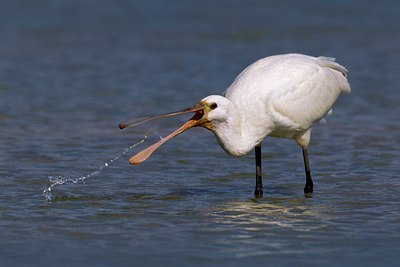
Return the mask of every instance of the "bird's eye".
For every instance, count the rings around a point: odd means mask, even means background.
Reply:
[[[215,103],[213,103],[210,105],[210,109],[213,110],[217,108],[219,106]]]

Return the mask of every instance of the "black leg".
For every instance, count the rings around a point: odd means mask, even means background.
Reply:
[[[261,144],[255,147],[255,151],[256,169],[256,184],[254,194],[256,198],[261,198],[263,195],[262,175],[261,160]]]
[[[306,149],[302,149],[304,162],[306,177],[306,182],[304,190],[305,197],[311,198],[312,197],[313,189],[313,182],[311,176],[309,164],[308,155],[308,150]]]

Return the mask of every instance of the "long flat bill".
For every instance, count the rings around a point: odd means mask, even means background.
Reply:
[[[198,120],[192,118],[172,133],[166,137],[162,139],[156,143],[139,152],[135,155],[133,156],[129,159],[129,163],[134,164],[138,164],[144,161],[149,157],[150,157],[153,152],[159,147],[166,142],[172,138],[182,133],[192,127],[195,126],[198,121]]]
[[[123,129],[131,126],[135,126],[148,121],[160,118],[178,115],[188,113],[195,112],[203,109],[205,107],[201,104],[197,104],[193,106],[194,107],[184,109],[179,111],[172,112],[159,115],[152,116],[148,116],[134,119],[123,122],[118,125],[120,129]]]

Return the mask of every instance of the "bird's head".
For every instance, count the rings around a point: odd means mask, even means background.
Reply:
[[[120,123],[118,128],[122,129],[133,126],[155,119],[187,113],[195,112],[194,116],[172,133],[158,142],[141,151],[129,159],[130,164],[138,164],[146,160],[157,148],[170,139],[193,127],[203,127],[214,132],[214,127],[219,123],[226,120],[228,112],[228,105],[232,103],[223,96],[212,95],[203,99],[198,103],[191,107],[178,111],[154,116],[144,117]]]
[[[205,127],[213,131],[218,124],[225,121],[229,118],[229,114],[232,110],[232,102],[226,98],[222,96],[216,95],[212,95],[205,98],[200,101],[205,107],[204,111],[205,113],[203,117],[207,122],[210,127]]]

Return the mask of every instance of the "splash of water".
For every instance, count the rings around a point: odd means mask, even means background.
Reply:
[[[80,177],[73,178],[60,175],[58,176],[54,176],[50,175],[48,178],[51,184],[47,188],[43,190],[43,195],[47,201],[51,202],[54,198],[52,191],[55,186],[62,185],[68,183],[75,183],[73,184],[81,183],[85,184],[85,180],[101,173],[104,168],[108,167],[116,161],[126,154],[132,149],[141,144],[153,133],[158,134],[160,139],[163,138],[156,132],[150,130],[146,132],[146,133],[142,140],[124,149],[121,153],[102,165],[95,171]]]

